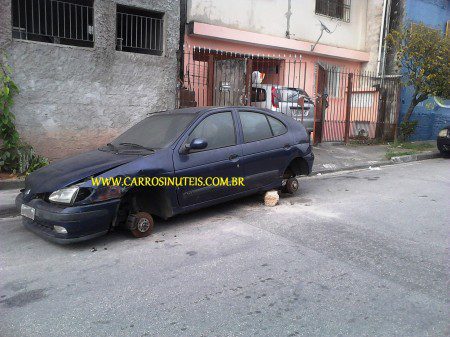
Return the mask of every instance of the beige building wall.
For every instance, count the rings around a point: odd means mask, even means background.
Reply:
[[[315,14],[316,0],[225,0],[187,0],[187,22],[193,21],[280,37],[286,37],[289,31],[289,38],[314,43],[320,35],[320,20],[332,31],[331,35],[325,32],[319,43],[331,46],[355,50],[370,52],[370,62],[364,67],[369,70],[376,70],[376,66],[378,54],[378,46],[383,4],[383,0],[351,0],[350,21],[346,22],[321,15]]]

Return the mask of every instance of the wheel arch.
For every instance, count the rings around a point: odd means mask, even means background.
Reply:
[[[284,178],[288,178],[292,176],[309,175],[310,173],[310,169],[308,163],[304,158],[299,156],[292,159],[284,171]]]
[[[173,215],[173,211],[171,199],[166,189],[154,187],[148,188],[137,187],[129,190],[122,197],[118,212],[118,222],[124,222],[129,213],[134,213],[142,211],[161,218],[166,219]]]

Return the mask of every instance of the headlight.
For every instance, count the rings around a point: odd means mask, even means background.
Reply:
[[[94,202],[98,202],[103,201],[120,198],[128,189],[128,188],[117,186],[103,186],[99,187],[93,192],[91,196],[91,200]]]
[[[440,131],[438,135],[440,137],[447,137],[448,131],[447,129],[444,129]]]
[[[65,188],[61,189],[54,192],[49,196],[49,200],[56,203],[70,204],[73,203],[77,196],[79,189],[78,185]]]

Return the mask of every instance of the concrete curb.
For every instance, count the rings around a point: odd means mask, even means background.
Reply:
[[[12,217],[20,215],[20,214],[16,208],[14,207],[9,207],[0,210],[0,219],[3,218]]]
[[[421,153],[417,154],[409,155],[394,157],[391,158],[391,162],[396,164],[397,163],[404,163],[424,160],[437,158],[442,156],[439,152],[428,152],[426,153]]]
[[[380,161],[376,163],[370,164],[362,164],[345,167],[340,168],[336,169],[325,169],[317,171],[312,172],[311,176],[326,174],[337,172],[353,170],[358,169],[363,169],[373,167],[378,167],[397,164],[430,159],[438,158],[443,156],[438,152],[428,152],[424,153],[420,153],[418,154],[393,157],[389,160]]]
[[[24,182],[24,178],[19,178],[15,179],[10,179],[0,180],[0,190],[4,190],[19,189],[24,188],[25,184]]]

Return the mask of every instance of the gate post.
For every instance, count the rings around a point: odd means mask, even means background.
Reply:
[[[247,57],[246,62],[246,67],[245,86],[245,92],[246,102],[242,102],[246,105],[251,106],[252,85],[252,74],[253,64],[253,60]]]
[[[376,125],[375,138],[384,140],[384,136],[385,132],[384,133],[386,114],[387,92],[386,88],[382,87],[379,92],[378,113]]]
[[[208,57],[207,81],[207,103],[208,107],[213,105],[214,85],[214,62],[213,55],[209,54]]]
[[[345,144],[347,144],[349,139],[350,119],[351,111],[351,99],[352,89],[353,73],[349,73],[348,76],[347,91],[346,100],[347,98],[346,105],[346,112],[345,123],[344,140]]]

